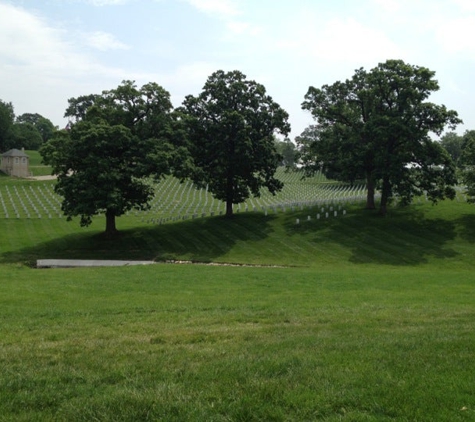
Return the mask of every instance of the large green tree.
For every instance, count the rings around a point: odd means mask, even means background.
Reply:
[[[38,130],[33,124],[29,123],[19,123],[17,122],[13,124],[11,132],[11,143],[12,147],[20,149],[20,148],[24,148],[28,150],[37,150],[42,146],[43,140],[41,134]]]
[[[462,151],[464,139],[463,136],[459,135],[455,132],[451,131],[444,134],[440,139],[440,143],[450,155],[456,167],[460,167],[460,160],[462,155]]]
[[[14,111],[12,103],[7,103],[1,100],[0,101],[0,153],[4,152],[11,148],[12,148],[13,132],[12,134],[14,119]]]
[[[465,185],[466,189],[466,193],[468,198],[468,202],[475,203],[475,130],[469,130],[471,131],[466,131],[462,138],[463,139],[462,154],[460,160],[461,165],[462,169],[462,179]]]
[[[319,129],[318,139],[314,148],[318,161],[324,164],[339,157],[341,168],[351,162],[351,172],[356,176],[364,173],[367,184],[367,208],[375,208],[374,191],[378,185],[381,190],[380,212],[385,215],[389,201],[397,194],[405,203],[410,203],[413,197],[425,192],[433,202],[446,197],[453,198],[455,193],[453,187],[456,182],[454,165],[445,149],[431,139],[430,134],[440,135],[446,126],[453,128],[461,121],[454,110],[427,101],[431,93],[439,89],[438,83],[434,78],[435,72],[423,67],[409,65],[400,60],[389,60],[368,71],[359,68],[351,79],[318,88],[310,87],[302,105],[303,109],[309,110],[317,121]]]
[[[59,131],[40,149],[44,162],[51,165],[54,173],[59,177],[55,189],[63,197],[62,210],[69,219],[75,216],[80,216],[80,225],[85,226],[90,224],[94,215],[104,213],[106,217],[106,234],[111,235],[116,234],[116,218],[132,208],[147,209],[154,191],[145,178],[150,175],[159,178],[169,173],[178,161],[177,156],[180,152],[175,149],[170,141],[170,132],[173,127],[172,108],[169,93],[157,84],[153,83],[146,84],[139,89],[132,81],[125,81],[115,89],[100,94],[70,99],[66,115],[75,122],[66,130]]]
[[[191,174],[192,180],[199,185],[208,185],[208,189],[217,198],[226,202],[226,216],[233,216],[233,204],[241,203],[252,195],[259,196],[261,188],[265,187],[273,194],[282,188],[282,183],[274,176],[281,159],[275,148],[274,134],[278,132],[286,136],[290,130],[287,113],[267,94],[264,86],[251,80],[247,80],[245,75],[239,71],[225,72],[221,70],[210,75],[199,96],[187,96],[183,103],[182,112],[188,128],[189,148],[195,169]]]
[[[282,157],[281,164],[283,166],[288,170],[295,169],[297,164],[298,156],[298,152],[295,144],[288,138],[282,140],[275,138],[275,147],[278,154]]]
[[[345,142],[340,142],[333,137],[337,136],[337,131],[324,130],[318,125],[309,125],[300,135],[295,138],[299,153],[299,158],[304,172],[306,176],[311,176],[321,171],[327,178],[346,182],[353,183],[358,179],[364,179],[365,176],[360,167],[362,167],[342,148]]]
[[[32,125],[39,132],[41,136],[42,142],[46,142],[51,138],[53,134],[56,129],[53,123],[48,119],[37,113],[24,113],[16,118],[16,123],[27,123]]]
[[[90,94],[68,99],[68,106],[65,112],[64,117],[68,117],[72,121],[79,121],[85,119],[88,110],[99,101],[101,101],[102,97],[100,94]]]

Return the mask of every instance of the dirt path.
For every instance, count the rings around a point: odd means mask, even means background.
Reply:
[[[57,177],[54,175],[47,175],[43,176],[29,177],[28,179],[41,181],[48,180],[55,180]]]

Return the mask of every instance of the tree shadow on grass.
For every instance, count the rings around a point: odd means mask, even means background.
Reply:
[[[423,212],[414,208],[393,209],[388,216],[382,217],[376,211],[360,210],[354,210],[344,216],[307,221],[297,225],[294,217],[289,217],[286,226],[288,234],[305,234],[309,241],[319,245],[319,249],[325,249],[325,244],[330,249],[336,246],[349,252],[349,262],[360,264],[382,264],[400,266],[413,266],[427,263],[434,259],[447,259],[456,257],[458,253],[447,244],[457,237],[455,222],[439,218],[431,219],[426,218]]]
[[[271,221],[274,217],[264,217],[263,215],[246,213],[229,218],[220,216],[179,222],[179,223],[140,227],[120,231],[117,237],[107,238],[102,233],[80,232],[48,241],[18,250],[6,252],[0,255],[0,263],[21,263],[35,266],[38,259],[89,259],[146,260],[162,261],[167,260],[187,260],[203,262],[211,262],[218,259],[230,251],[237,242],[248,241],[256,241],[266,238],[271,230]]]
[[[468,214],[464,215],[457,220],[459,227],[459,234],[461,238],[470,243],[475,243],[475,210],[473,214]]]

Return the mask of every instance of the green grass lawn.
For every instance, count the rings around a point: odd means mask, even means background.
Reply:
[[[42,163],[42,158],[39,152],[40,151],[28,150],[24,152],[29,156],[29,169],[33,176],[40,176],[51,175],[51,167],[47,166]]]
[[[123,235],[114,241],[103,238],[104,219],[98,216],[87,230],[62,218],[0,218],[0,399],[0,421],[54,420],[59,421],[396,421],[475,421],[475,336],[475,209],[465,202],[447,201],[433,207],[424,201],[407,208],[392,208],[386,219],[361,209],[361,204],[350,205],[345,216],[315,219],[320,208],[304,208],[275,213],[240,213],[230,220],[218,216],[158,225],[140,223],[131,215],[118,220]],[[161,264],[137,267],[65,269],[33,269],[36,258],[170,259],[220,263],[254,264],[266,267]]]
[[[78,420],[257,421],[346,420],[469,421],[474,419],[474,298],[473,274],[469,271],[432,271],[427,268],[353,268],[346,266],[334,270],[218,267],[162,264],[154,267],[48,270],[34,270],[6,265],[0,289],[1,345],[0,414],[4,420]]]
[[[28,150],[24,152],[29,156],[29,164],[34,166],[38,166],[43,165],[42,162],[42,158],[39,152],[40,151],[32,150]]]

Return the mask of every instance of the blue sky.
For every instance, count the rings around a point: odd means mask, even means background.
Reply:
[[[369,69],[388,59],[401,59],[413,65],[425,66],[435,71],[441,88],[430,100],[456,110],[465,123],[456,130],[460,133],[475,128],[475,0],[0,0],[0,99],[13,103],[17,115],[27,112],[40,113],[62,127],[66,122],[63,116],[69,98],[114,88],[123,80],[135,80],[138,86],[148,82],[156,82],[170,92],[174,106],[179,106],[185,95],[199,93],[209,75],[217,70],[241,70],[248,78],[263,84],[271,96],[289,113],[293,139],[312,123],[311,116],[299,108],[310,85],[318,87],[351,77],[356,69],[362,67]]]

